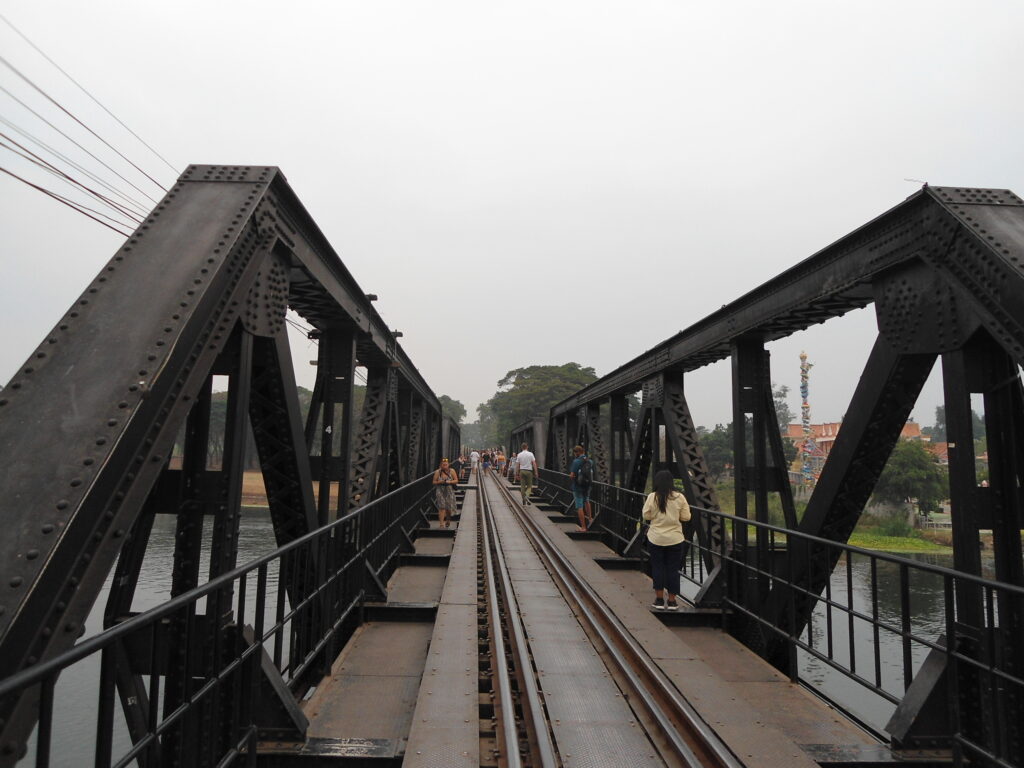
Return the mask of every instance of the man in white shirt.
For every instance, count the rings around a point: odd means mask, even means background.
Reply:
[[[522,498],[522,503],[526,506],[531,504],[529,497],[531,492],[535,476],[538,471],[536,459],[533,453],[528,450],[528,444],[524,442],[521,447],[521,451],[516,456],[514,462],[516,469],[516,478],[520,485],[520,490]]]
[[[472,469],[476,470],[480,458],[480,454],[477,450],[473,450],[470,455]]]

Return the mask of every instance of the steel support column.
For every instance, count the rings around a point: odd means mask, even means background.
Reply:
[[[356,335],[351,329],[329,329],[315,334],[319,338],[316,382],[306,424],[306,436],[312,477],[318,484],[317,509],[318,524],[323,525],[344,514],[349,497],[349,470],[351,462],[354,386],[356,359]],[[336,505],[330,504],[331,490],[336,487]],[[314,455],[312,448],[318,442],[318,450]]]
[[[597,402],[587,405],[585,409],[585,417],[582,424],[583,437],[582,442],[594,463],[596,471],[596,481],[608,484],[611,480],[611,463],[607,446],[604,436],[600,415],[600,406]]]
[[[610,397],[610,478],[609,482],[614,485],[625,485],[627,481],[630,461],[632,441],[632,431],[629,418],[629,405],[628,396],[623,394],[615,394]]]
[[[357,435],[351,475],[350,499],[349,508],[354,509],[367,503],[397,486],[399,477],[399,452],[397,401],[397,382],[395,368],[373,368],[368,371],[366,395]]]
[[[685,397],[682,374],[671,372],[664,375],[664,396],[661,419],[665,427],[666,441],[674,458],[672,470],[674,476],[682,480],[688,501],[693,506],[716,511],[720,509],[714,485],[700,446],[696,428]],[[687,539],[691,541],[695,534],[701,543],[703,560],[708,576],[694,601],[700,605],[716,604],[721,600],[720,559],[718,555],[727,552],[727,533],[719,520],[709,521],[703,517],[703,524],[693,521],[686,526]]]

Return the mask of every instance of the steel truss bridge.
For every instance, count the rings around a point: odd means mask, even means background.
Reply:
[[[459,427],[443,417],[436,397],[275,167],[191,166],[76,301],[0,394],[3,537],[0,541],[0,765],[15,765],[31,739],[38,764],[48,765],[56,685],[60,673],[93,654],[100,657],[95,763],[113,764],[115,720],[123,720],[132,745],[118,765],[254,765],[263,740],[304,741],[308,722],[300,702],[318,685],[425,527],[431,502],[429,473],[441,455],[459,453]],[[639,508],[651,470],[670,469],[681,481],[696,513],[685,571],[696,609],[716,612],[729,632],[796,681],[798,651],[809,651],[841,668],[832,649],[832,610],[859,621],[890,629],[833,593],[833,578],[861,554],[846,544],[930,371],[941,357],[949,444],[955,569],[930,569],[945,583],[945,633],[926,638],[913,626],[911,563],[899,560],[903,621],[895,630],[904,647],[923,642],[932,653],[918,671],[904,662],[904,690],[895,696],[854,663],[842,671],[897,706],[888,730],[895,749],[949,748],[955,760],[1024,767],[1024,563],[1021,546],[1024,464],[1024,396],[1018,372],[1024,356],[1024,202],[1008,190],[924,188],[892,210],[609,374],[513,432],[510,443],[530,442],[544,459],[541,490],[555,505],[568,503],[568,453],[580,441],[598,461],[596,535],[624,561],[643,562]],[[767,343],[873,302],[880,329],[832,451],[802,515],[797,517],[772,398]],[[721,514],[683,388],[686,373],[728,357],[732,362],[736,515]],[[242,568],[237,561],[245,446],[252,427],[278,551]],[[143,613],[132,611],[156,516],[172,517],[176,527],[169,602]],[[285,328],[288,308],[304,318],[319,341],[317,380],[307,419],[302,419]],[[221,467],[208,463],[214,376],[229,382]],[[976,482],[971,395],[984,397],[990,485]],[[76,642],[110,574],[102,633]],[[979,531],[992,530],[996,578],[983,577]],[[815,648],[810,631],[824,605],[828,612],[828,652]],[[353,406],[356,367],[366,369],[367,390],[360,414]],[[786,525],[770,524],[769,501],[779,501]],[[642,406],[630,412],[629,396],[639,392]]]

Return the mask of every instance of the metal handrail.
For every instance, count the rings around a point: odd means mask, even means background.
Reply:
[[[992,586],[1016,595],[1024,596],[1024,587],[994,581],[984,577],[933,564],[918,562],[898,555],[877,550],[873,550],[835,541],[811,534],[715,510],[690,505],[692,514],[719,518],[723,520],[788,536],[794,536],[810,542],[836,548],[900,565],[905,564],[917,570],[930,572],[942,576],[949,576],[973,583],[979,587]],[[644,494],[620,487],[595,482],[593,486],[603,486],[614,489],[622,494],[635,497],[641,501],[646,498]],[[541,469],[541,478],[546,481],[553,475],[570,480],[569,476],[552,470]],[[638,516],[635,522],[643,522]]]
[[[732,531],[732,544],[709,548],[691,540],[681,576],[701,588],[712,575],[719,582],[725,626],[734,628],[741,639],[761,643],[766,635],[786,650],[789,675],[842,709],[844,705],[799,674],[797,652],[808,655],[892,705],[900,705],[926,653],[944,656],[952,721],[946,741],[961,755],[1019,768],[1024,764],[1018,756],[1007,760],[1012,751],[999,731],[998,721],[1018,717],[1024,696],[1024,676],[1003,653],[997,653],[996,636],[1006,634],[1010,616],[1024,614],[1024,587],[937,565],[830,540],[820,536],[722,512],[690,506],[698,527],[714,521]],[[621,556],[625,554],[623,530],[633,530],[638,538],[642,533],[639,509],[645,495],[626,489],[597,484],[591,498],[601,498],[604,504],[595,527]],[[937,630],[914,629],[920,619],[911,611],[912,584],[922,577],[940,582],[945,616],[944,639]],[[959,709],[955,693],[958,674],[974,678],[988,688],[993,726],[973,711]],[[832,571],[838,587],[828,580],[820,593],[793,575],[797,566],[814,562],[841,562],[845,557],[845,566]],[[883,566],[895,571],[899,581],[894,621],[887,621],[881,608],[880,574]],[[570,477],[545,469],[537,482],[544,496],[564,502],[568,499]],[[854,589],[853,561],[869,563],[870,587],[864,596]],[[766,612],[764,600],[751,598],[751,594],[763,598],[768,588],[791,618]],[[892,663],[884,663],[881,634],[893,639]],[[863,629],[871,629],[871,647],[866,664],[858,639],[864,643]],[[752,529],[760,535],[749,534],[750,546],[736,547],[736,533]],[[721,564],[713,574],[704,572],[705,554]],[[799,600],[808,624],[792,622]],[[973,619],[964,617],[961,606],[975,600]],[[824,638],[815,638],[815,627],[824,625]],[[607,507],[613,499],[629,500],[615,508]],[[750,631],[750,625],[764,629],[764,637]],[[759,538],[766,548],[760,550],[752,543]],[[863,725],[879,734],[879,728],[862,721]],[[646,555],[641,548],[628,554]]]
[[[320,528],[184,593],[84,640],[58,656],[39,662],[0,681],[0,701],[14,702],[37,689],[39,701],[34,705],[38,724],[36,765],[48,765],[53,735],[53,689],[61,672],[99,653],[102,657],[100,706],[96,732],[96,765],[126,765],[143,755],[167,746],[167,740],[195,706],[214,706],[213,690],[222,689],[236,693],[244,686],[258,682],[259,655],[268,643],[273,645],[272,661],[294,692],[301,695],[305,675],[328,669],[332,660],[324,655],[345,639],[343,624],[358,620],[355,609],[367,594],[369,570],[386,581],[411,530],[422,524],[432,489],[430,473]],[[256,622],[252,638],[229,650],[207,670],[197,689],[184,682],[180,703],[156,718],[162,681],[173,682],[157,669],[162,660],[159,649],[163,629],[176,617],[182,620],[178,647],[202,647],[212,631],[215,643],[227,645],[218,626],[229,623],[240,629],[247,620]],[[116,762],[111,757],[115,713],[114,660],[132,641],[147,642],[151,648],[148,696],[154,697],[147,732],[136,737],[134,745]],[[247,743],[254,748],[257,728],[251,703],[242,703],[243,712],[224,713],[224,751],[214,762],[228,766]],[[223,619],[216,625],[196,612],[196,605],[205,599],[208,611],[219,595],[231,593],[231,619]],[[267,600],[270,568],[279,564],[276,575],[277,599]],[[193,678],[196,672],[186,665],[186,674]]]

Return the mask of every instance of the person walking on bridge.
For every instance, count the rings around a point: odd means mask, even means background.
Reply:
[[[580,532],[588,530],[593,521],[591,504],[589,498],[593,476],[593,466],[582,445],[576,445],[573,450],[574,458],[570,468],[571,488],[577,512]]]
[[[528,444],[524,442],[521,446],[521,450],[517,455],[514,462],[516,469],[516,479],[519,483],[523,506],[527,506],[531,504],[530,497],[535,476],[538,470],[537,465],[536,458],[532,452],[528,450]]]
[[[451,527],[447,516],[455,512],[457,505],[455,497],[454,488],[458,481],[458,477],[455,471],[451,469],[447,458],[442,458],[439,468],[435,471],[432,482],[435,487],[435,502],[438,510],[439,522],[439,527],[446,528]]]
[[[652,607],[657,610],[666,609],[671,611],[679,609],[675,597],[679,593],[682,558],[682,545],[685,540],[682,523],[691,519],[690,508],[684,495],[675,488],[673,476],[667,469],[656,472],[654,479],[654,491],[646,499],[642,512],[643,519],[650,522],[647,537],[649,548],[655,598]]]

